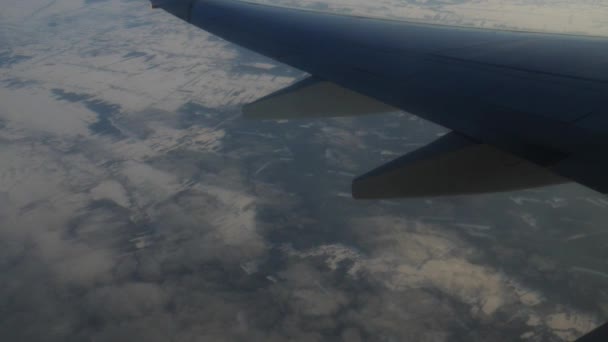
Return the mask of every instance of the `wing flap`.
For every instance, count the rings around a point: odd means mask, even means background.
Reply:
[[[370,199],[431,196],[443,196],[508,191],[564,183],[566,179],[556,175],[547,169],[486,144],[476,142],[457,133],[453,132],[428,145],[397,159],[354,180],[352,187],[353,197],[360,199]]]
[[[294,119],[324,117],[334,117],[363,115],[395,111],[395,108],[373,99],[337,85],[314,77],[309,77],[297,83],[258,100],[243,107],[243,114],[245,118],[256,119]]]

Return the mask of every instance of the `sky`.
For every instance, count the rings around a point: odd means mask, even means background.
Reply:
[[[401,111],[368,117],[285,121],[253,121],[241,119],[240,106],[304,78],[305,74],[230,44],[151,8],[145,0],[6,0],[0,16],[0,339],[26,341],[511,341],[569,341],[608,320],[607,198],[575,184],[501,194],[387,201],[354,201],[350,196],[350,181],[356,176],[430,142],[447,131]],[[599,35],[608,35],[607,8],[601,1],[396,1],[333,0],[329,1],[271,1],[276,4],[359,14],[493,28],[499,27]]]

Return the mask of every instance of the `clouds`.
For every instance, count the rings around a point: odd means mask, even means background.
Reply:
[[[228,190],[216,188],[212,185],[201,185],[198,189],[189,190],[177,195],[173,200],[161,205],[156,208],[157,212],[152,218],[163,241],[175,242],[176,253],[181,262],[195,265],[207,261],[216,261],[233,267],[263,256],[267,249],[267,244],[256,227],[256,217],[255,204],[249,196]]]
[[[163,310],[168,301],[167,295],[158,284],[139,282],[132,282],[124,284],[105,286],[96,289],[87,295],[85,299],[91,314],[105,321],[113,321],[118,322],[140,318]]]
[[[280,274],[281,283],[273,289],[277,292],[278,296],[288,303],[292,312],[299,316],[317,317],[330,316],[334,315],[349,302],[347,294],[337,289],[322,283],[323,276],[319,270],[306,263],[296,263]]]
[[[395,217],[373,217],[355,220],[351,226],[355,234],[364,233],[366,238],[361,241],[361,251],[342,245],[325,245],[302,251],[298,251],[290,247],[285,248],[286,253],[301,260],[319,259],[333,272],[343,272],[353,281],[373,284],[372,291],[361,291],[357,299],[366,298],[359,304],[356,316],[364,321],[373,320],[365,324],[368,333],[384,326],[382,333],[391,333],[402,338],[435,340],[440,341],[463,334],[484,337],[485,331],[468,331],[470,325],[480,321],[497,329],[507,329],[500,324],[500,317],[509,317],[512,326],[530,338],[541,336],[548,330],[568,341],[591,329],[595,321],[594,317],[581,312],[571,311],[566,315],[559,313],[563,307],[547,302],[542,293],[526,287],[519,280],[489,266],[473,261],[479,250],[455,234],[443,228],[400,219]],[[427,322],[438,325],[433,335],[428,336],[419,328]],[[452,331],[444,328],[455,325]]]

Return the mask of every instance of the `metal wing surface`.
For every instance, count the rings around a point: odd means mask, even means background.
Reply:
[[[608,193],[608,161],[605,156],[607,146],[608,118],[605,106],[608,93],[608,38],[598,37],[480,29],[348,16],[256,4],[230,0],[156,0],[153,5],[164,9],[190,23],[229,41],[311,74],[313,78],[270,97],[260,104],[253,104],[255,116],[277,117],[270,112],[274,102],[283,110],[302,93],[308,103],[315,94],[326,94],[320,98],[335,98],[326,110],[313,105],[311,116],[328,116],[327,112],[336,109],[342,116],[347,105],[335,102],[340,96],[328,96],[327,92],[346,93],[350,103],[359,93],[367,108],[398,108],[453,130],[450,136],[415,154],[406,156],[355,180],[353,190],[356,197],[367,198],[461,194],[509,190],[557,183],[573,180],[603,193]],[[471,165],[454,174],[444,171],[463,164]],[[427,193],[419,186],[412,190],[412,184],[435,184]],[[471,173],[472,169],[485,171]]]

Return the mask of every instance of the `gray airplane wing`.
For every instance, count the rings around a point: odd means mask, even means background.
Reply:
[[[192,24],[232,42],[311,74],[310,78],[244,107],[244,114],[249,117],[272,118],[317,117],[380,112],[398,108],[451,129],[452,133],[425,147],[366,174],[353,181],[353,195],[358,198],[375,198],[463,194],[511,190],[560,183],[573,180],[603,193],[608,193],[608,160],[604,157],[607,145],[608,115],[605,105],[608,97],[608,38],[454,27],[340,15],[270,6],[230,0],[154,0],[153,4]]]

